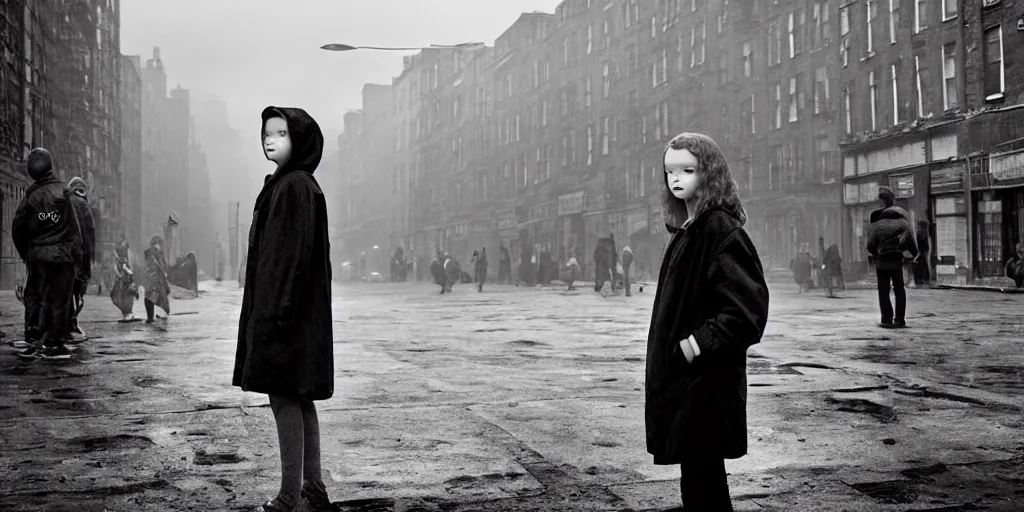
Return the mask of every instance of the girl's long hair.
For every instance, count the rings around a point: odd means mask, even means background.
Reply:
[[[747,216],[737,193],[738,186],[731,176],[726,159],[720,148],[714,140],[704,134],[684,132],[676,136],[667,144],[663,153],[663,171],[665,171],[664,156],[670,150],[687,150],[695,156],[698,162],[697,173],[700,179],[697,190],[697,199],[693,219],[697,217],[709,209],[718,208],[725,209],[736,217],[742,225],[746,222]],[[663,172],[664,185],[663,200],[666,223],[674,227],[679,227],[690,217],[684,201],[674,196],[667,185],[667,173]]]

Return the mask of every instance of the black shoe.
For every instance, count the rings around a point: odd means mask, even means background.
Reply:
[[[42,351],[42,358],[46,360],[66,360],[71,358],[71,351],[63,345],[48,347],[44,347]]]
[[[906,328],[907,326],[905,320],[895,320],[893,323],[894,327],[901,328]]]
[[[886,321],[884,320],[878,324],[877,323],[878,327],[885,328],[889,329],[894,328],[895,324],[894,324],[890,321]]]
[[[25,349],[18,352],[17,357],[21,359],[27,360],[31,360],[38,359],[42,357],[42,351],[35,345],[31,345]]]
[[[300,496],[305,499],[312,509],[318,511],[335,511],[336,507],[330,501],[326,490],[322,483],[318,485],[308,482],[304,482]]]

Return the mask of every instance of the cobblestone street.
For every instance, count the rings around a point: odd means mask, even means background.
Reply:
[[[533,288],[457,285],[452,295],[438,295],[435,285],[381,283],[335,287],[336,395],[319,404],[325,475],[330,496],[346,510],[660,510],[679,505],[677,466],[654,466],[644,448],[643,387],[645,347],[654,287],[628,297],[598,295],[591,289]],[[726,462],[736,510],[1024,510],[1024,341],[1024,296],[953,290],[909,290],[908,330],[880,330],[874,290],[849,290],[833,301],[817,291],[799,295],[792,284],[773,284],[770,321],[764,339],[749,352],[749,456]],[[280,473],[274,422],[265,397],[230,387],[241,293],[235,282],[204,283],[200,299],[173,301],[171,318],[151,324],[118,324],[116,310],[105,297],[88,296],[82,326],[92,337],[68,362],[20,361],[8,344],[0,354],[0,509],[102,511],[247,510],[275,494]],[[20,333],[21,306],[10,292],[0,297],[7,340]]]

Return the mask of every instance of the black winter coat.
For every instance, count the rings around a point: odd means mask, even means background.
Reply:
[[[232,385],[240,386],[243,390],[309,400],[324,400],[333,396],[334,384],[330,251],[325,197],[313,175],[322,157],[323,137],[319,126],[305,111],[295,108],[269,107],[262,114],[264,126],[269,117],[285,117],[292,142],[292,158],[267,180],[256,201],[249,237],[243,299]]]
[[[909,221],[907,212],[903,208],[896,206],[891,206],[881,211],[877,220],[869,225],[867,236],[867,251],[875,260],[876,267],[880,269],[897,270],[902,268],[905,250],[913,256],[918,256],[916,240]]]
[[[695,454],[726,458],[739,458],[747,453],[746,408],[746,350],[760,340],[767,322],[769,294],[757,252],[737,217],[723,209],[712,209],[700,215],[685,229],[668,228],[673,234],[663,259],[654,303],[647,348],[645,391],[645,410],[647,449],[654,457],[654,464],[676,464]],[[687,362],[677,345],[693,335],[701,351],[692,364]]]
[[[70,200],[74,208],[79,224],[82,237],[81,254],[81,260],[77,268],[77,274],[76,278],[81,281],[89,281],[91,278],[91,266],[95,259],[96,247],[96,229],[92,210],[86,197],[77,194],[73,192],[70,195]]]
[[[53,263],[76,263],[80,260],[82,236],[78,220],[71,202],[69,189],[51,172],[40,178],[28,187],[24,197],[17,208],[12,223],[12,239],[21,259],[26,262],[39,261]]]

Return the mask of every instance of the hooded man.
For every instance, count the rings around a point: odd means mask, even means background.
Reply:
[[[884,328],[905,327],[906,294],[903,271],[904,250],[916,258],[919,253],[907,213],[903,208],[894,205],[894,197],[889,187],[880,187],[879,198],[887,206],[878,212],[877,220],[870,224],[868,231],[867,251],[872,257],[876,265],[877,283],[881,320],[879,326]],[[896,307],[894,312],[889,297],[890,283],[896,298]]]
[[[69,340],[70,319],[73,312],[72,295],[77,263],[80,259],[82,236],[69,191],[53,172],[52,157],[43,147],[31,150],[27,160],[27,171],[34,182],[27,190],[15,213],[12,223],[12,239],[21,259],[27,264],[28,276],[24,294],[26,347],[18,354],[22,358],[69,359],[71,354],[64,343]]]
[[[81,177],[73,177],[68,184],[70,192],[70,200],[79,222],[82,240],[81,247],[81,259],[77,265],[73,291],[74,308],[69,329],[71,334],[78,340],[85,339],[85,334],[78,323],[78,315],[84,305],[84,296],[91,278],[91,266],[94,261],[96,248],[96,233],[94,220],[87,197],[88,185]]]

